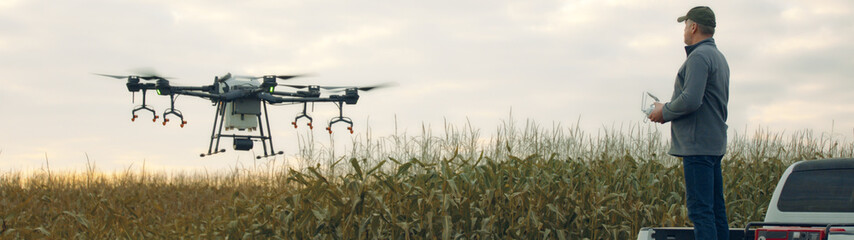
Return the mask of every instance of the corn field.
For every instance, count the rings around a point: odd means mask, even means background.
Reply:
[[[44,171],[26,175],[12,172],[0,173],[0,238],[5,239],[619,239],[633,239],[641,227],[662,226],[691,226],[685,206],[683,181],[680,160],[667,155],[668,142],[654,127],[645,125],[601,130],[597,134],[583,133],[578,126],[544,128],[533,122],[522,125],[508,120],[487,138],[469,125],[443,126],[444,134],[436,137],[426,125],[418,136],[399,134],[378,138],[368,135],[355,139],[346,154],[314,146],[312,137],[305,136],[299,149],[300,165],[231,170],[213,174],[202,173],[126,172],[100,173],[91,166],[85,172],[59,173]],[[807,130],[787,135],[760,130],[750,134],[742,133],[731,136],[723,166],[728,214],[732,227],[742,227],[748,222],[762,220],[768,203],[779,178],[788,165],[800,160],[854,156],[854,144],[827,133],[817,134]]]

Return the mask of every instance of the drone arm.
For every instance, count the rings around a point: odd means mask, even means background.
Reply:
[[[311,97],[289,98],[278,97],[266,92],[258,93],[259,98],[273,104],[286,102],[291,103],[295,103],[318,102],[342,102],[342,101],[346,102],[349,96],[331,96],[327,98]]]
[[[156,89],[156,85],[153,83],[132,83],[130,82],[126,84],[126,85],[129,92],[138,92],[141,90],[151,90]]]
[[[246,97],[253,93],[251,91],[239,90],[235,90],[222,94],[212,94],[203,92],[184,90],[173,90],[174,93],[177,94],[193,96],[210,99],[210,100],[227,101],[231,101],[237,99]],[[274,97],[268,94],[265,94],[266,96],[279,99],[276,97]],[[263,95],[259,94],[259,98]],[[274,100],[270,102],[275,102]]]
[[[281,96],[300,96],[299,94],[295,93],[288,92],[274,91],[269,93],[270,95]]]
[[[269,93],[259,93],[258,96],[261,99],[273,104],[277,103],[288,102],[289,99],[278,97],[274,96]]]
[[[186,86],[172,86],[173,90],[174,91],[178,92],[179,91],[207,91],[213,88],[213,86],[212,85],[209,85],[205,86],[196,87]]]
[[[188,91],[178,90],[180,91],[175,91],[175,94],[194,96],[213,100],[217,100],[222,98],[222,95],[218,94],[211,94],[202,92]]]

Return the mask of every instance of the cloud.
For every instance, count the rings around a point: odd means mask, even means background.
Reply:
[[[791,5],[780,14],[783,20],[790,24],[799,24],[813,22],[819,19],[837,19],[841,20],[848,17],[851,13],[852,9],[852,4],[841,1],[817,1],[809,5]]]
[[[666,100],[672,91],[674,76],[685,57],[682,41],[682,27],[674,19],[700,2],[620,1],[430,1],[422,2],[244,1],[238,4],[227,1],[134,1],[83,0],[56,2],[32,0],[0,2],[0,72],[0,111],[22,113],[0,125],[0,146],[4,160],[14,156],[24,162],[40,163],[44,150],[71,166],[81,163],[82,150],[104,162],[103,169],[119,168],[131,161],[146,159],[151,166],[205,166],[213,169],[234,163],[235,158],[252,160],[252,153],[234,153],[198,160],[197,154],[206,150],[213,112],[209,102],[189,97],[179,97],[178,108],[185,112],[190,124],[184,128],[130,120],[132,103],[123,81],[97,77],[89,73],[126,74],[133,68],[152,67],[186,85],[208,84],[214,76],[230,72],[237,74],[316,74],[311,77],[290,80],[293,84],[364,85],[394,81],[399,87],[363,93],[358,105],[346,106],[345,114],[357,120],[357,129],[364,127],[369,117],[375,134],[392,133],[396,115],[400,129],[420,130],[421,123],[437,125],[444,121],[470,121],[487,135],[513,109],[514,116],[541,122],[573,123],[581,116],[581,127],[591,132],[612,124],[641,121],[638,97],[642,91],[652,91]],[[854,1],[720,1],[711,5],[718,15],[717,43],[732,67],[730,126],[766,124],[786,129],[824,128],[835,118],[837,127],[854,127],[850,90],[854,88],[853,48],[843,40],[853,38],[854,22],[848,21]],[[271,114],[277,145],[292,155],[298,143],[293,137],[304,130],[288,126],[299,106],[276,106]],[[314,115],[319,125],[338,113],[334,106],[317,104]],[[149,95],[148,102],[161,112],[169,100]],[[317,132],[317,139],[329,140],[325,132]],[[350,138],[336,134],[339,144]],[[810,114],[797,114],[807,108]]]
[[[798,125],[805,126],[815,123],[827,123],[835,120],[842,121],[846,118],[854,113],[854,109],[851,105],[846,103],[817,101],[808,99],[793,99],[785,101],[781,101],[765,105],[752,107],[751,113],[749,117],[750,122],[754,124],[775,126],[779,127],[794,123]]]
[[[7,10],[12,9],[18,5],[19,3],[20,5],[21,0],[7,0],[0,2],[0,11],[4,11]]]

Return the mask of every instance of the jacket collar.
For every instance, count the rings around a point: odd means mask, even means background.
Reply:
[[[690,55],[697,47],[701,45],[708,44],[712,46],[712,47],[716,47],[716,45],[714,40],[711,36],[710,38],[705,39],[693,45],[685,46],[686,55]]]

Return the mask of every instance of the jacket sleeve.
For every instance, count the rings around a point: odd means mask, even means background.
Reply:
[[[708,57],[699,52],[688,57],[686,64],[683,89],[680,95],[675,97],[672,101],[665,104],[663,108],[663,116],[665,121],[671,121],[692,113],[697,110],[701,106],[709,74],[710,64]]]

